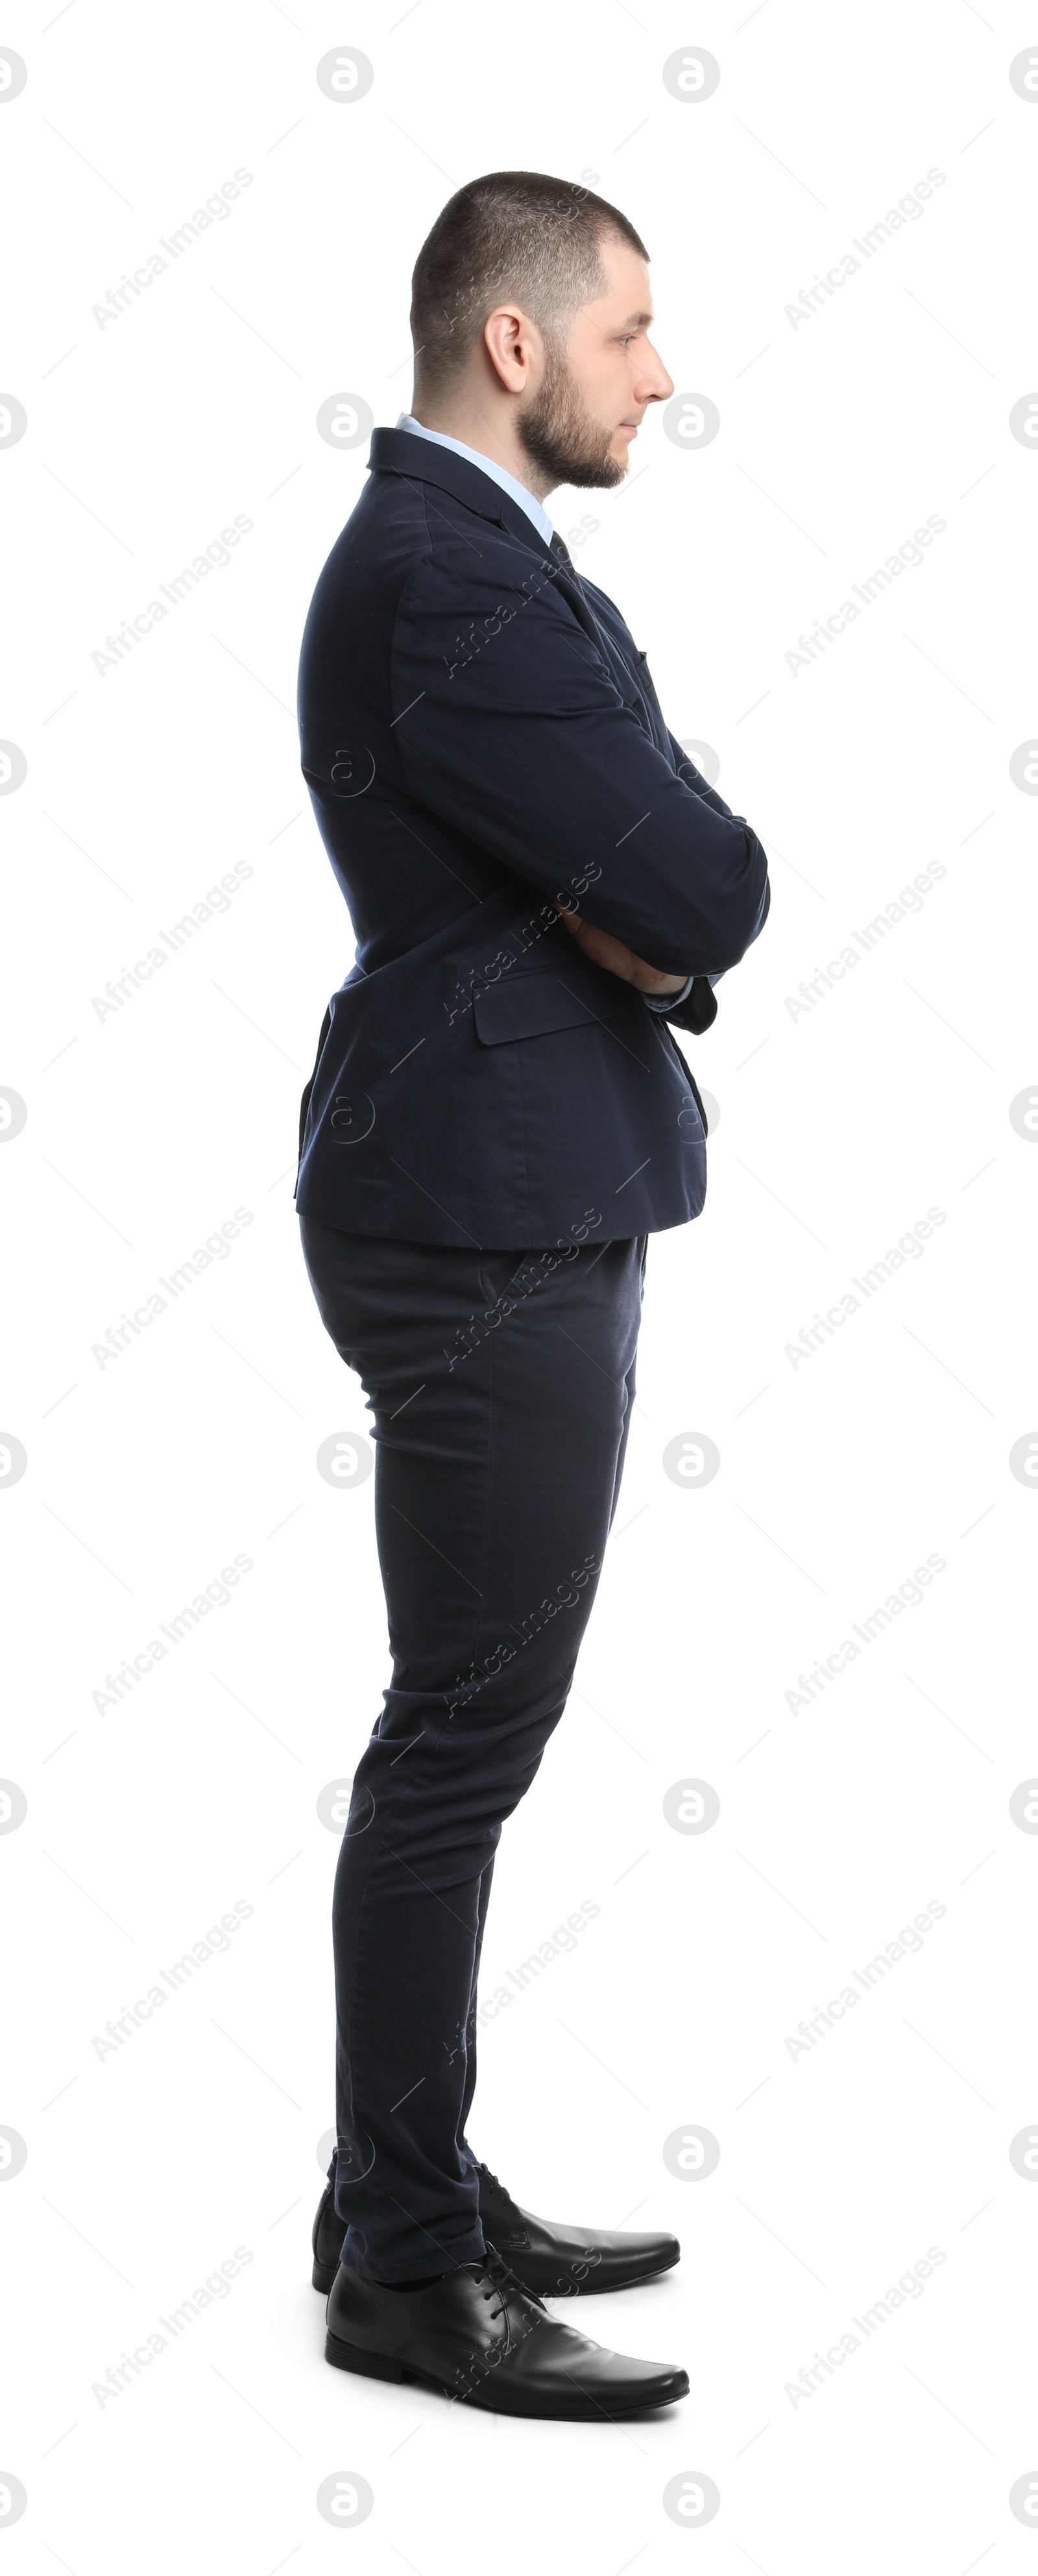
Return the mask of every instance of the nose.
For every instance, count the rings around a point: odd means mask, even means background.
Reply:
[[[668,399],[675,391],[674,383],[655,349],[649,343],[644,352],[645,363],[636,389],[636,400],[641,403]]]

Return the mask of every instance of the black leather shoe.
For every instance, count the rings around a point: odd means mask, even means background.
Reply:
[[[642,2415],[689,2394],[688,2374],[680,2367],[622,2356],[595,2344],[553,2316],[518,2283],[501,2257],[495,2254],[456,2268],[422,2288],[400,2291],[367,2280],[343,2263],[338,2267],[327,2308],[326,2359],[341,2369],[386,2380],[415,2382],[480,2409],[520,2417],[597,2423]]]
[[[674,2266],[680,2259],[680,2242],[668,2233],[622,2233],[578,2228],[547,2222],[520,2208],[494,2174],[480,2163],[480,2218],[486,2243],[503,2256],[525,2288],[539,2297],[602,2293],[639,2284]]]
[[[486,2244],[505,2257],[515,2278],[533,2295],[551,2297],[611,2291],[639,2284],[674,2266],[680,2259],[679,2240],[667,2233],[614,2233],[565,2227],[547,2222],[518,2207],[496,2176],[479,2164],[479,2212]],[[313,2226],[313,2286],[327,2295],[335,2279],[344,2231],[334,2209],[331,2183],[327,2184]]]

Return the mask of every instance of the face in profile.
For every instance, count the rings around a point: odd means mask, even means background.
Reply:
[[[646,333],[653,318],[647,266],[640,256],[615,238],[601,245],[608,280],[604,294],[572,314],[568,330],[541,333],[546,361],[540,387],[517,412],[516,429],[527,456],[554,482],[579,488],[612,488],[621,483],[628,469],[630,446],[649,402],[668,398],[675,387]]]

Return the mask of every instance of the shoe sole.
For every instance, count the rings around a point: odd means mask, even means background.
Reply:
[[[596,2275],[572,2286],[536,2289],[526,2281],[513,2263],[511,2267],[516,2277],[533,2295],[541,2297],[588,2296],[638,2286],[660,2277],[675,2265],[676,2257],[669,2262],[659,2265],[651,2272],[633,2272],[604,2280]],[[335,2280],[338,2266],[321,2265],[315,2258],[312,2273],[313,2288],[325,2296],[329,2295]]]
[[[527,2419],[601,2422],[641,2418],[675,2403],[690,2392],[687,2388],[674,2394],[612,2408],[604,2404],[577,2400],[556,2405],[528,2406],[493,2405],[474,2394],[459,2399],[479,2409]],[[459,2392],[431,2375],[387,2357],[355,2347],[328,2331],[326,2336],[325,2359],[334,2366],[353,2373],[395,2383],[410,2383],[425,2386],[448,2398],[459,2398]]]

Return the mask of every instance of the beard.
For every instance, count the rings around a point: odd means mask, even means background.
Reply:
[[[549,337],[546,342],[546,371],[541,389],[528,406],[517,414],[516,428],[525,453],[554,482],[578,488],[613,488],[622,482],[628,467],[612,458],[609,452],[615,428],[604,429],[588,411],[558,343]]]

